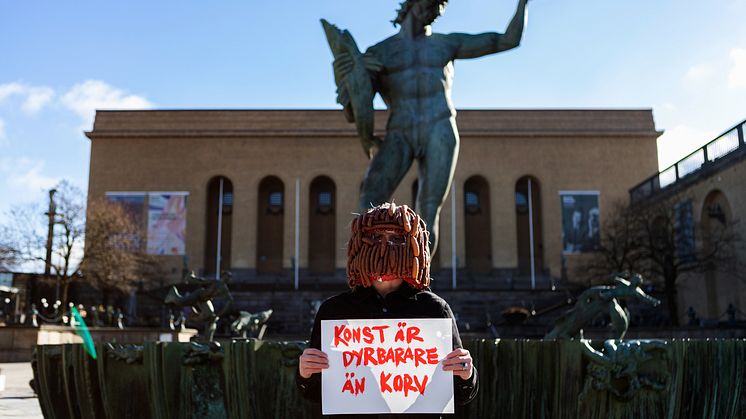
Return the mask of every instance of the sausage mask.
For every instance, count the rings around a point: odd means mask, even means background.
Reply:
[[[429,234],[423,219],[406,205],[398,206],[393,203],[384,203],[356,217],[351,223],[351,237],[348,243],[348,256],[347,269],[348,283],[350,287],[360,286],[369,287],[373,281],[387,281],[400,278],[419,290],[428,287],[430,283],[429,271],[430,265]]]

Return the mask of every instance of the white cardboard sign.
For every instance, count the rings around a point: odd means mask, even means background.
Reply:
[[[321,350],[329,356],[329,368],[322,371],[322,414],[429,413],[454,413],[453,372],[442,370],[442,361],[452,350],[452,319],[367,319],[363,320],[321,320]]]

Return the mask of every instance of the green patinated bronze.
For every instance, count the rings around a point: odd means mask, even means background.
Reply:
[[[142,345],[129,344],[125,345],[113,343],[105,343],[104,347],[109,358],[125,362],[129,364],[142,363],[143,359],[143,353],[144,349]]]
[[[471,34],[455,33],[447,34],[431,33],[431,23],[443,13],[446,0],[405,0],[394,22],[402,27],[398,33],[369,48],[362,54],[350,33],[322,20],[329,45],[334,57],[334,73],[339,103],[343,105],[348,121],[355,122],[366,157],[372,158],[363,183],[359,204],[360,211],[390,201],[392,194],[415,160],[418,164],[419,183],[416,210],[425,220],[431,233],[431,252],[436,252],[440,210],[451,183],[459,150],[459,138],[451,96],[455,60],[475,58],[515,48],[519,45],[523,33],[527,0],[518,0],[517,10],[504,34],[494,33]],[[385,138],[381,141],[373,133],[373,99],[376,93],[380,93],[390,112]],[[378,145],[379,151],[373,156],[372,149]]]
[[[466,341],[480,375],[480,388],[477,398],[469,406],[457,408],[457,418],[611,418],[746,418],[746,339],[732,339],[649,341],[503,340]],[[221,342],[218,356],[205,356],[198,362],[187,362],[193,352],[215,353],[214,346],[196,347],[189,343],[145,343],[142,352],[142,362],[127,362],[128,356],[101,356],[95,360],[89,357],[81,345],[38,346],[33,363],[36,386],[45,418],[143,418],[166,419],[207,418],[316,418],[319,406],[300,398],[294,380],[298,357],[306,344],[302,342],[276,342],[241,339]],[[99,352],[109,354],[112,348],[98,345]]]
[[[224,272],[219,279],[209,279],[196,276],[194,272],[190,272],[184,279],[185,283],[195,283],[202,287],[184,295],[180,294],[176,286],[172,286],[165,298],[164,303],[168,306],[174,308],[191,307],[193,313],[192,320],[204,324],[204,328],[200,338],[204,341],[210,342],[213,341],[217,323],[221,316],[228,312],[233,302],[232,296],[227,286],[231,278],[230,272]],[[216,312],[213,301],[219,298],[225,298],[227,301],[220,311]],[[184,325],[183,319],[180,320],[182,330]],[[173,320],[170,327],[174,330]]]
[[[644,279],[638,274],[631,274],[626,272],[611,275],[613,285],[594,286],[583,292],[578,298],[575,306],[557,320],[553,329],[545,335],[544,339],[565,339],[583,337],[583,328],[589,326],[598,316],[607,315],[611,318],[611,329],[612,337],[616,339],[622,339],[626,333],[629,323],[629,312],[619,304],[619,300],[634,298],[647,303],[657,306],[660,301],[646,294],[641,288]]]
[[[666,389],[670,378],[666,346],[666,342],[649,340],[618,341],[608,340],[603,343],[603,350],[599,351],[593,348],[588,341],[583,340],[584,354],[591,361],[588,365],[584,388],[580,396],[581,401],[595,391],[607,391],[621,400],[630,400],[636,396],[640,390],[649,389],[655,391],[662,391]]]
[[[261,340],[266,329],[266,324],[274,311],[270,309],[261,312],[253,313],[242,311],[239,312],[239,317],[231,325],[231,330],[242,337],[247,338],[250,333],[252,338],[253,336]]]

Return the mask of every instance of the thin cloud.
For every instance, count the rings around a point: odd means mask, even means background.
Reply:
[[[4,101],[7,98],[13,95],[21,94],[24,90],[23,84],[15,83],[9,83],[5,84],[0,84],[0,101]]]
[[[48,176],[42,173],[46,162],[42,160],[35,160],[25,157],[15,159],[7,158],[0,160],[0,173],[4,174],[5,181],[8,186],[23,193],[29,194],[34,196],[41,190],[46,190],[52,187],[60,181],[60,178]]]
[[[38,112],[51,102],[54,96],[54,90],[46,86],[34,86],[26,84],[14,82],[0,85],[0,103],[13,96],[18,96],[22,97],[21,109],[25,112],[30,114],[34,114]]]
[[[63,105],[77,114],[83,119],[84,127],[89,129],[92,125],[96,109],[145,109],[152,108],[153,104],[146,99],[145,97],[131,94],[116,88],[102,81],[96,80],[88,80],[74,86],[66,93],[62,96],[61,101]]]
[[[54,90],[48,87],[43,86],[39,87],[28,87],[26,99],[22,105],[22,110],[28,113],[36,113],[52,101],[54,94]]]
[[[730,52],[730,57],[732,61],[732,66],[728,78],[728,85],[732,88],[746,88],[746,49],[740,48],[733,48]]]
[[[7,139],[6,131],[5,126],[5,121],[2,119],[0,119],[0,145],[4,145]]]
[[[699,83],[707,80],[711,78],[715,73],[714,69],[711,65],[707,64],[699,64],[693,66],[689,68],[683,78],[683,82],[686,84]]]

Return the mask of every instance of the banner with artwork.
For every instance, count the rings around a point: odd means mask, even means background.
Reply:
[[[123,209],[125,214],[129,217],[137,228],[137,232],[134,237],[127,237],[120,241],[120,243],[127,243],[135,248],[130,250],[138,250],[142,248],[143,241],[144,243],[145,231],[146,192],[106,192],[106,198],[109,202],[117,204]]]
[[[165,192],[161,193],[149,193],[147,248],[147,253],[155,255],[184,255],[186,246],[186,204],[187,194],[176,192]]]
[[[588,191],[574,191],[572,192],[560,192],[562,215],[563,239],[563,252],[567,254],[597,251],[600,245],[600,226],[599,193]]]

